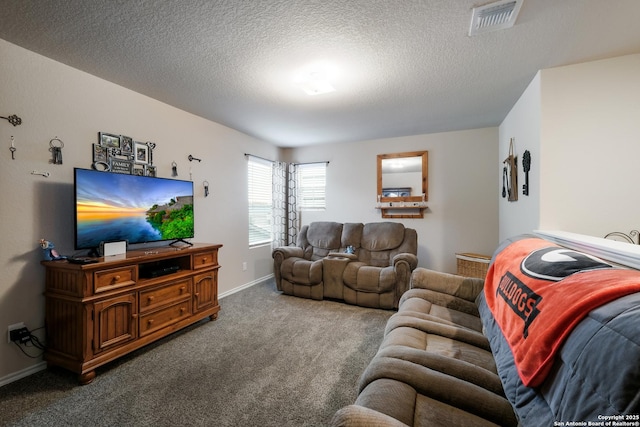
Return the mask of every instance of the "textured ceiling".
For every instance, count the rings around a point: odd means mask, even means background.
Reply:
[[[525,0],[514,28],[468,37],[471,8],[491,0],[198,0],[166,1],[137,0],[0,0],[0,38],[146,95],[282,147],[372,139],[493,126],[499,124],[539,69],[640,52],[640,0]],[[327,65],[335,92],[316,96],[307,95],[292,83],[296,73],[314,63]]]

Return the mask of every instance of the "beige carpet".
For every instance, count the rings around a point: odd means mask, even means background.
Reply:
[[[272,280],[221,299],[220,318],[215,322],[204,321],[129,355],[98,370],[98,377],[88,386],[77,386],[75,375],[60,369],[50,369],[0,388],[0,425],[7,426],[320,426],[327,424],[336,410],[355,401],[359,376],[374,355],[382,339],[384,325],[393,312],[352,306],[335,301],[316,301],[281,295],[276,290]]]

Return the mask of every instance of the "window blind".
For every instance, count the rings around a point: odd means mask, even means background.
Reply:
[[[272,170],[273,166],[272,162],[252,156],[248,156],[248,192],[249,226],[249,246],[255,246],[270,243],[272,238]]]
[[[320,163],[297,164],[298,184],[298,206],[300,210],[324,210],[326,206],[325,195],[326,197],[326,176],[327,162]]]

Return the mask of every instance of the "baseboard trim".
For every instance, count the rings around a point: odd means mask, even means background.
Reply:
[[[19,371],[10,374],[0,378],[0,387],[8,384],[28,376],[34,374],[47,368],[47,364],[44,360],[34,365]]]
[[[220,299],[256,285],[264,282],[273,278],[275,274],[270,274],[268,275],[263,277],[235,288],[229,291],[224,292],[218,295],[219,300]]]

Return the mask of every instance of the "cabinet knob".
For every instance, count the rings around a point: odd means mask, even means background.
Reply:
[[[203,257],[202,260],[202,264],[206,263],[207,259],[207,257]]]
[[[181,293],[185,292],[186,288],[187,287],[183,286],[180,288],[180,293]]]
[[[148,301],[150,302],[154,300],[154,296],[152,295],[148,297]]]
[[[112,282],[112,283],[116,283],[120,280],[121,276],[119,275],[117,275],[113,277]]]
[[[181,307],[180,310],[181,313],[183,313],[187,310],[186,309],[185,307]]]
[[[153,323],[153,319],[149,319],[148,322],[149,326],[150,325]]]

